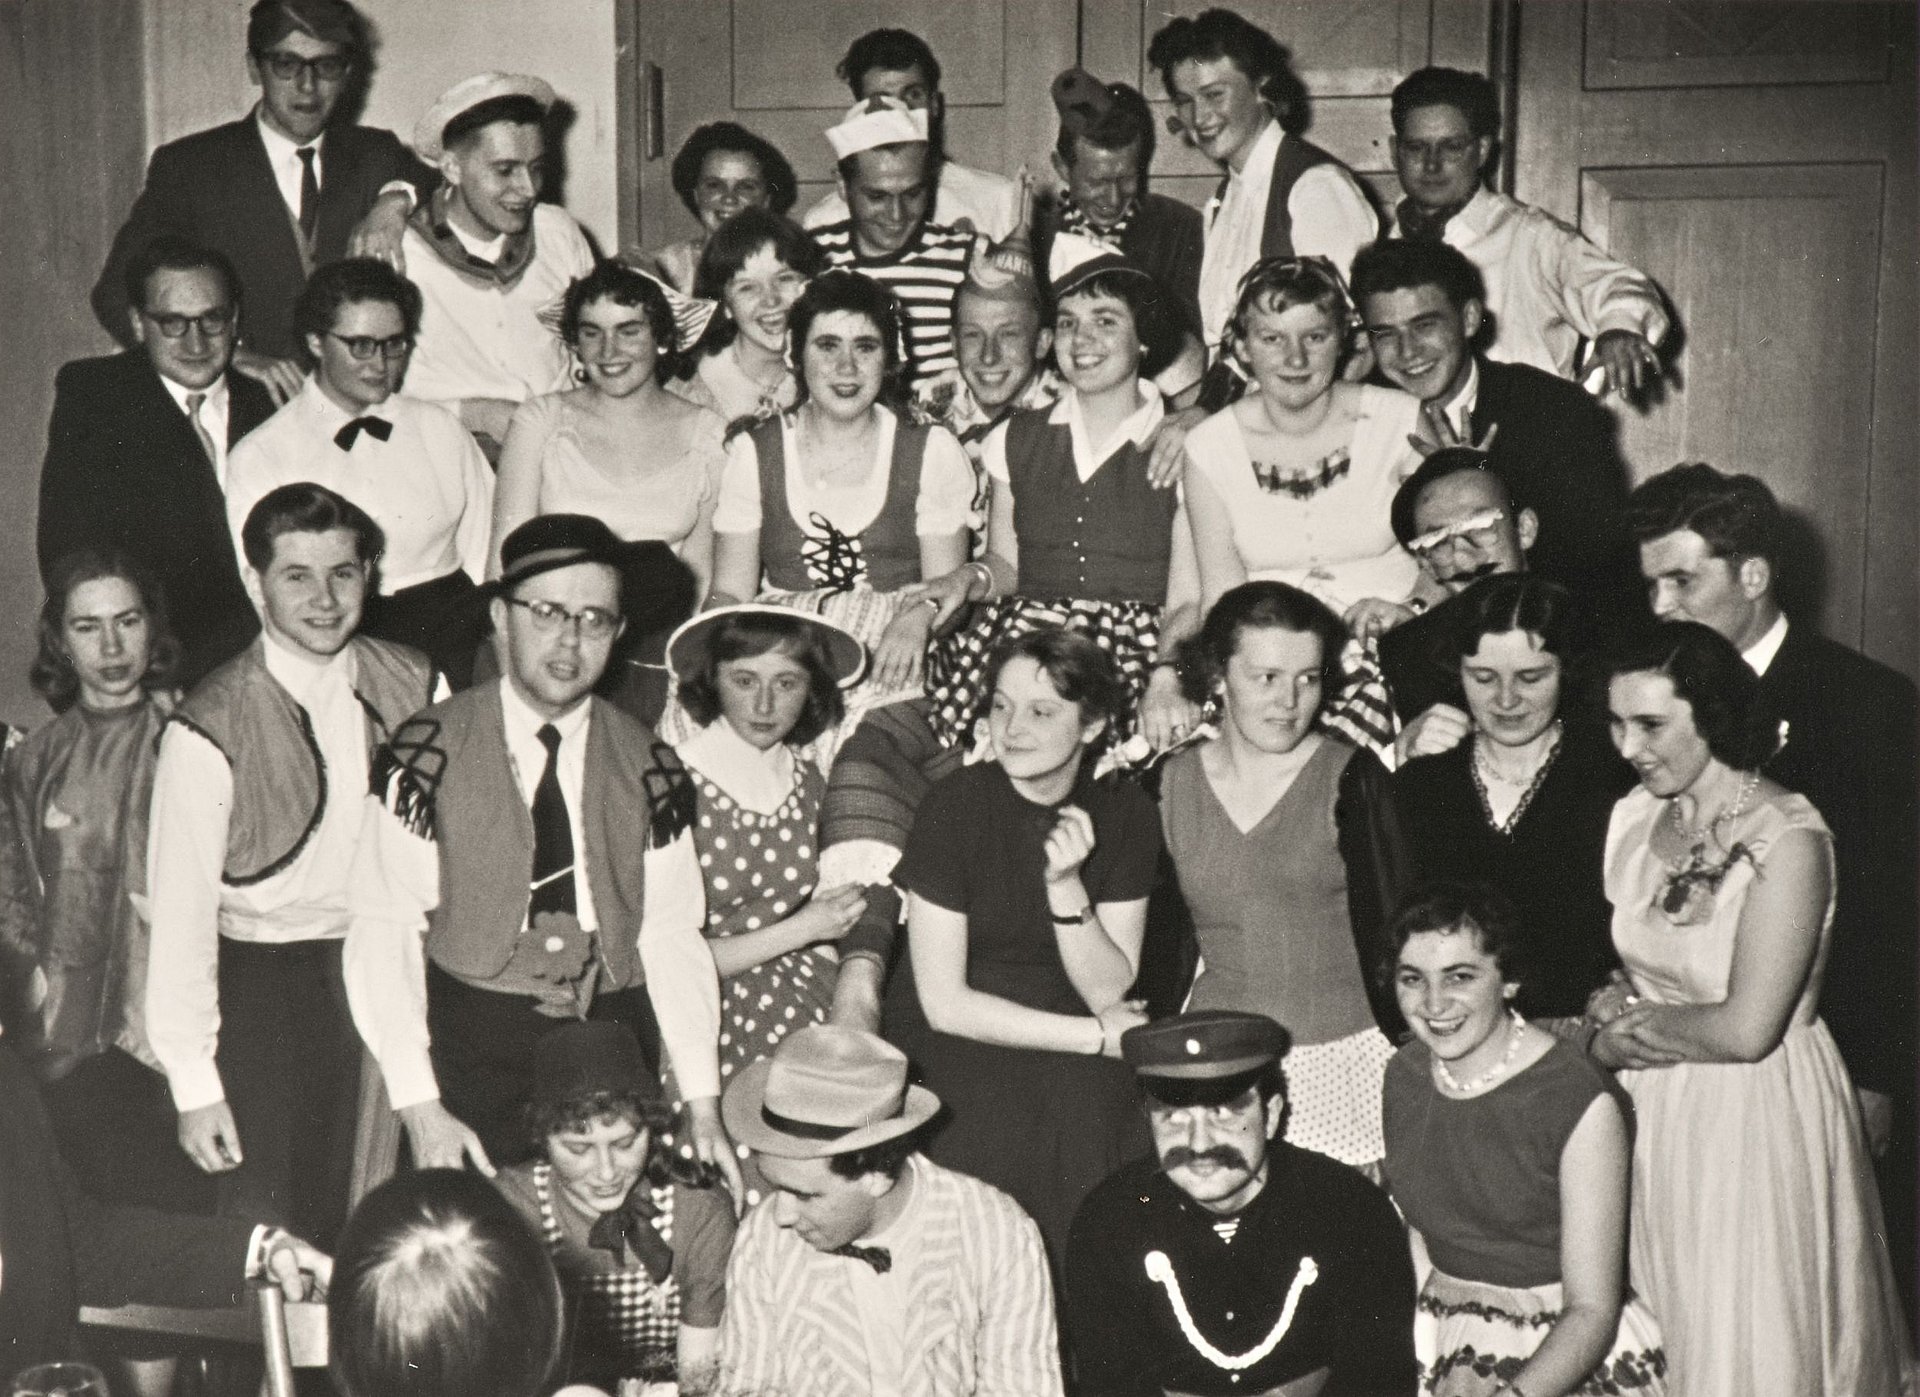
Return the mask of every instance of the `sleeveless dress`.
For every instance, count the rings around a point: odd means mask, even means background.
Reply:
[[[1566,1143],[1596,1097],[1612,1090],[1600,1071],[1575,1047],[1556,1040],[1541,1058],[1477,1097],[1449,1098],[1434,1086],[1429,1049],[1411,1042],[1389,1064],[1384,1091],[1387,1173],[1395,1201],[1424,1239],[1434,1263],[1423,1285],[1415,1320],[1415,1348],[1422,1367],[1422,1391],[1435,1397],[1488,1397],[1534,1354],[1561,1313],[1559,1168]],[[1628,1293],[1610,1350],[1570,1397],[1662,1397],[1666,1362],[1657,1324],[1643,1303]]]
[[[1818,1393],[1873,1397],[1912,1392],[1911,1355],[1884,1244],[1881,1211],[1852,1084],[1828,1030],[1815,1014],[1833,913],[1830,896],[1814,965],[1780,1044],[1757,1063],[1688,1063],[1619,1073],[1635,1110],[1630,1265],[1632,1283],[1662,1324],[1676,1397],[1803,1397]],[[1616,947],[1641,997],[1663,1004],[1714,1004],[1725,1000],[1741,914],[1775,841],[1791,830],[1813,830],[1830,850],[1830,836],[1817,810],[1800,795],[1787,795],[1758,805],[1720,833],[1738,850],[1718,880],[1674,888],[1671,868],[1651,851],[1650,838],[1667,804],[1642,789],[1629,793],[1615,808],[1606,845],[1606,879]]]

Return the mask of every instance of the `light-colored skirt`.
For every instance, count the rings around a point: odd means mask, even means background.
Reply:
[[[1560,1315],[1563,1302],[1562,1286],[1558,1283],[1528,1288],[1512,1288],[1458,1279],[1436,1269],[1430,1272],[1416,1308],[1415,1349],[1422,1369],[1421,1391],[1434,1397],[1486,1397],[1520,1372]],[[1661,1397],[1666,1391],[1666,1359],[1658,1324],[1638,1298],[1628,1295],[1609,1353],[1583,1384],[1573,1390],[1572,1397]]]
[[[1323,1044],[1295,1045],[1283,1060],[1289,1107],[1285,1135],[1288,1143],[1329,1156],[1353,1167],[1376,1165],[1385,1155],[1382,1115],[1382,1096],[1386,1066],[1396,1052],[1391,1042],[1374,1026]]]

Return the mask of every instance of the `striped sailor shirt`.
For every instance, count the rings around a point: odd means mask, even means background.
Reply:
[[[957,367],[952,330],[953,304],[965,276],[973,238],[965,231],[927,222],[899,252],[873,257],[858,251],[850,219],[814,230],[815,237],[832,266],[862,273],[888,286],[900,300],[906,313],[911,383]]]

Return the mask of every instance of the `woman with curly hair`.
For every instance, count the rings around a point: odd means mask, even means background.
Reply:
[[[673,189],[700,227],[700,232],[652,252],[645,257],[671,286],[680,292],[694,293],[698,265],[709,238],[729,219],[746,209],[762,209],[783,217],[791,211],[797,197],[797,177],[786,157],[770,142],[732,121],[702,124],[691,133],[674,158],[670,174]]]
[[[770,210],[749,207],[717,228],[701,254],[694,293],[722,307],[698,346],[700,356],[689,377],[674,384],[674,390],[717,413],[730,424],[743,418],[766,419],[795,405],[799,384],[787,352],[790,312],[809,283],[827,267],[825,254],[807,231]]]

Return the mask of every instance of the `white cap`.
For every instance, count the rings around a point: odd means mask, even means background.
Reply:
[[[546,112],[555,101],[554,89],[539,77],[487,71],[462,80],[442,94],[416,123],[412,140],[414,150],[424,161],[436,161],[444,151],[443,138],[445,129],[456,117],[485,101],[504,96],[529,96]]]
[[[840,124],[827,129],[825,134],[835,153],[836,160],[842,160],[863,151],[891,144],[929,141],[928,111],[911,109],[897,98],[877,94],[854,105]]]

